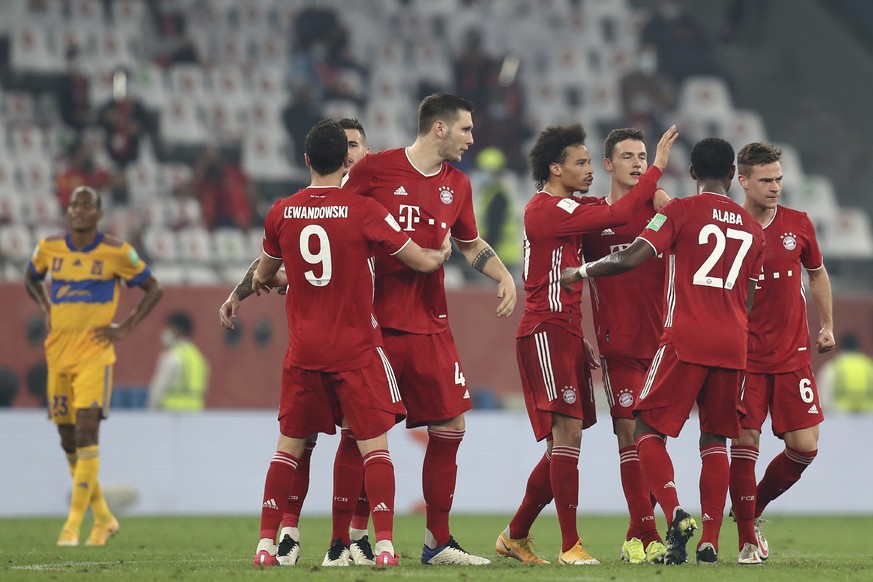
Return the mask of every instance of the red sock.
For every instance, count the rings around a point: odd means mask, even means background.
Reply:
[[[363,460],[366,489],[369,493],[375,536],[376,541],[393,539],[393,526],[395,491],[395,480],[394,469],[388,450],[377,450],[368,453]]]
[[[292,489],[287,501],[287,508],[281,520],[281,527],[298,527],[303,503],[308,492],[309,484],[310,462],[312,453],[317,441],[308,441],[305,447],[304,452],[298,462],[298,467],[294,479]]]
[[[370,510],[370,501],[366,491],[365,483],[362,482],[362,485],[351,521],[351,526],[353,529],[364,530],[368,529]]]
[[[700,541],[698,545],[707,542],[711,543],[717,552],[720,531],[723,521],[725,504],[728,492],[729,478],[730,471],[726,445],[722,444],[700,446],[700,453],[702,464],[699,483],[703,528]]]
[[[767,505],[786,491],[800,479],[802,472],[813,462],[818,450],[803,452],[786,447],[784,451],[775,457],[769,465],[761,481],[757,487],[757,495],[755,517],[760,517]]]
[[[626,536],[626,540],[636,537],[643,541],[645,547],[653,540],[660,540],[658,533],[649,491],[644,481],[640,467],[639,458],[635,446],[630,445],[619,449],[620,461],[620,474],[623,491],[627,502],[630,517],[629,526]]]
[[[349,527],[364,476],[363,461],[356,441],[348,429],[342,429],[341,438],[336,454],[334,468],[334,483],[332,507],[332,518],[333,530],[331,540],[341,539],[345,545],[350,545]]]
[[[730,473],[730,494],[734,518],[737,524],[739,548],[742,549],[745,543],[757,544],[754,532],[754,522],[756,502],[756,486],[755,467],[759,452],[756,446],[732,445],[731,450]]]
[[[679,506],[678,495],[674,479],[674,467],[667,451],[664,439],[656,433],[649,432],[636,437],[635,443],[643,476],[646,484],[660,506],[665,515],[668,526],[672,522],[675,509]]]
[[[436,540],[437,547],[448,543],[450,537],[449,518],[456,482],[457,471],[456,458],[458,449],[464,435],[464,431],[441,430],[428,429],[429,438],[423,465],[423,495],[426,505],[426,527]],[[373,493],[368,489],[372,505]]]
[[[550,473],[550,466],[551,454],[547,451],[543,456],[530,474],[523,499],[516,513],[509,524],[509,536],[513,539],[520,539],[528,536],[533,523],[543,508],[551,502],[553,498]]]
[[[568,551],[576,544],[579,538],[577,524],[577,511],[579,491],[579,476],[578,463],[580,451],[579,447],[561,446],[553,446],[552,451],[550,477],[552,491],[554,495],[556,509],[562,537],[562,552]]]
[[[269,465],[265,480],[260,529],[260,537],[275,539],[282,516],[286,508],[289,491],[293,483],[298,465],[298,459],[291,455],[281,451],[276,451]]]

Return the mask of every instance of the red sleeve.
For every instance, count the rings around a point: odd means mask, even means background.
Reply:
[[[547,222],[557,235],[564,236],[592,232],[623,225],[634,218],[637,213],[642,211],[657,190],[657,182],[661,175],[661,170],[652,165],[641,177],[637,185],[617,202],[611,205],[597,204],[600,198],[586,197],[575,199],[566,198],[560,201],[548,211]]]
[[[820,269],[823,265],[823,258],[817,240],[815,229],[807,214],[803,213],[801,219],[804,226],[805,239],[806,243],[801,251],[800,259],[804,268],[808,270],[815,270]]]
[[[652,245],[657,254],[661,254],[671,246],[681,226],[683,213],[681,207],[680,199],[674,199],[666,205],[654,216],[640,236],[640,237]]]
[[[399,225],[386,208],[372,199],[366,197],[363,201],[364,214],[363,225],[365,237],[370,241],[381,247],[390,255],[394,255],[404,248],[410,239],[401,229]]]
[[[281,248],[278,233],[278,218],[281,214],[285,199],[282,199],[274,204],[268,212],[265,219],[264,232],[263,249],[264,253],[271,257],[279,259],[282,258]]]

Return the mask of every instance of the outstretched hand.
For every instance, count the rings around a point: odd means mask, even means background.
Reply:
[[[560,279],[561,286],[566,290],[572,290],[572,285],[582,280],[582,278],[577,267],[568,267],[563,270]]]
[[[652,165],[656,166],[662,171],[666,168],[672,146],[678,138],[679,135],[675,125],[672,125],[662,136],[657,145],[656,153],[654,161]]]

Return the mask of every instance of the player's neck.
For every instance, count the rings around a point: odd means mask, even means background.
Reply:
[[[705,180],[698,180],[697,185],[697,194],[704,193],[704,192],[727,196],[727,191],[724,185],[723,181],[709,180],[703,179]]]
[[[760,225],[765,226],[769,224],[773,219],[776,213],[776,207],[770,208],[755,204],[747,197],[744,201],[743,206],[757,221]]]
[[[613,204],[617,202],[629,192],[632,188],[621,184],[613,182],[611,186],[611,190],[609,195],[607,197],[607,201],[609,204]]]
[[[321,175],[310,169],[311,180],[310,187],[340,187],[345,170],[341,169],[331,174]]]
[[[558,181],[554,180],[549,180],[542,189],[542,191],[556,197],[567,198],[573,195],[573,190],[570,190]]]
[[[431,175],[440,171],[444,159],[439,155],[437,147],[433,144],[427,142],[425,137],[419,136],[412,145],[406,148],[406,154],[409,160],[418,171],[426,175]]]
[[[82,249],[92,244],[96,239],[98,231],[95,229],[85,231],[75,231],[71,230],[69,231],[70,243],[77,249]]]

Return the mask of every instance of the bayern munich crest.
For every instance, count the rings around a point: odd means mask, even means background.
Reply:
[[[563,392],[562,397],[565,403],[569,404],[573,404],[577,401],[577,396],[574,389],[568,386],[564,388]]]
[[[789,251],[793,251],[797,246],[797,242],[795,236],[791,233],[786,233],[781,236],[782,242],[784,248]]]
[[[621,407],[628,408],[633,406],[634,398],[631,389],[625,389],[620,392],[618,398],[618,402]]]
[[[442,186],[439,188],[440,192],[440,201],[444,204],[448,205],[452,203],[454,198],[453,194],[453,190],[447,186]]]

